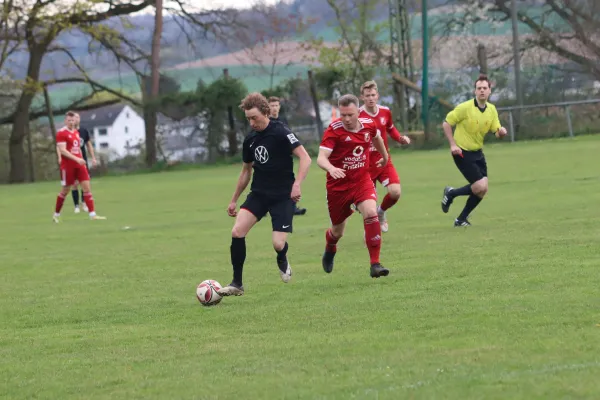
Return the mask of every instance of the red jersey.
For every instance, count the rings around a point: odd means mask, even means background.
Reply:
[[[369,118],[373,120],[380,131],[382,137],[386,148],[389,153],[388,134],[399,143],[401,140],[402,136],[394,126],[391,111],[387,106],[377,105],[377,112],[374,114],[370,114],[364,105],[360,107],[360,113],[359,117],[364,118]],[[374,166],[382,157],[372,144],[370,148],[370,152],[376,152],[371,154],[370,159],[371,166]]]
[[[333,191],[346,191],[358,185],[366,183],[371,183],[369,169],[369,151],[373,138],[379,135],[378,130],[374,122],[371,118],[359,118],[360,129],[356,132],[351,132],[345,129],[341,120],[339,119],[334,120],[325,131],[320,147],[322,149],[331,150],[329,160],[332,165],[345,171],[345,177],[340,179],[335,179],[327,173],[327,189]]]
[[[78,131],[75,129],[71,131],[67,127],[63,127],[57,132],[56,137],[56,143],[66,143],[66,150],[75,156],[79,158],[83,158],[80,146],[80,140]],[[61,167],[79,165],[77,162],[68,158],[63,156],[61,159]]]

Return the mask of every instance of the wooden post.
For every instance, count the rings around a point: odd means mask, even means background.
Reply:
[[[487,54],[485,46],[483,44],[479,43],[477,46],[477,56],[479,65],[480,73],[482,74],[486,74],[487,76],[488,70]]]
[[[317,128],[318,130],[319,138],[322,138],[324,131],[323,124],[322,120],[320,116],[319,106],[317,97],[315,84],[313,79],[312,70],[309,70],[308,73],[309,86],[315,112]]]
[[[229,128],[228,136],[229,148],[229,156],[233,156],[237,153],[238,147],[236,134],[235,129],[235,122],[233,112],[233,107],[230,105],[228,105],[227,108]],[[229,72],[227,67],[223,69],[224,78],[229,80]]]

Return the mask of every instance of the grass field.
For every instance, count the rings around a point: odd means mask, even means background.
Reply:
[[[303,204],[309,213],[296,219],[289,255],[294,271],[292,283],[281,284],[270,242],[270,222],[264,221],[249,235],[244,297],[224,299],[218,307],[204,308],[195,300],[195,286],[209,277],[227,285],[230,280],[229,246],[232,221],[225,212],[240,166],[207,168],[193,171],[96,179],[92,184],[99,211],[110,219],[91,223],[84,215],[73,215],[69,198],[61,225],[50,223],[57,187],[55,183],[0,187],[0,398],[69,398],[324,399],[520,399],[597,398],[600,391],[600,272],[600,136],[491,146],[486,149],[491,181],[489,194],[472,217],[473,228],[454,229],[451,222],[465,202],[457,200],[447,216],[441,212],[439,203],[443,186],[463,182],[447,151],[396,153],[394,159],[403,180],[404,198],[389,214],[390,232],[384,235],[382,262],[393,271],[387,279],[369,279],[368,254],[362,243],[362,223],[354,216],[341,243],[334,273],[326,275],[319,264],[327,221],[323,172],[314,167],[305,183]]]

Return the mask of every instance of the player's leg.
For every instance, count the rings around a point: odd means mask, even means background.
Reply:
[[[475,161],[475,165],[482,177],[470,185],[471,191],[472,192],[467,199],[466,203],[461,213],[455,221],[454,226],[469,226],[471,225],[468,218],[472,211],[476,208],[487,193],[488,189],[487,164],[482,151],[479,156]]]
[[[295,203],[292,199],[284,199],[286,200],[272,202],[269,207],[269,212],[271,216],[272,227],[273,231],[272,236],[272,243],[277,255],[276,259],[281,279],[285,284],[291,280],[292,272],[291,266],[287,258],[288,245],[287,240],[287,235],[293,231],[293,222]]]
[[[75,213],[79,213],[80,211],[80,206],[79,208],[80,201],[79,203],[80,199],[79,192],[77,183],[75,183],[75,184],[72,188],[71,193],[74,205],[74,211]]]
[[[88,175],[88,180],[91,180],[89,173],[89,166],[86,158],[85,162],[86,161],[85,167]],[[89,212],[89,209],[86,203],[84,202],[82,207],[84,212]],[[83,193],[83,188],[81,188],[81,199],[83,199],[84,191]]]
[[[366,188],[361,192],[357,194],[357,206],[363,216],[365,239],[370,258],[370,277],[377,278],[381,276],[388,276],[389,270],[383,267],[380,262],[381,238],[381,228],[378,217],[375,192],[374,188]]]
[[[91,186],[90,182],[89,175],[85,166],[81,166],[77,169],[78,179],[83,192],[83,200],[86,205],[88,209],[90,219],[95,220],[105,220],[107,217],[98,216],[95,211],[95,205],[91,190]]]
[[[458,169],[468,182],[468,184],[459,188],[455,188],[448,186],[444,188],[441,206],[444,213],[448,212],[451,205],[456,197],[463,196],[469,196],[473,194],[471,186],[476,182],[484,177],[476,163],[476,152],[463,151],[461,155],[453,155],[454,162]]]
[[[334,266],[334,259],[337,252],[337,243],[343,237],[347,219],[353,214],[351,197],[344,192],[329,192],[327,195],[328,209],[331,222],[331,227],[327,230],[325,235],[326,245],[324,253],[322,257],[322,267],[326,273],[331,273]]]
[[[65,199],[69,192],[75,180],[74,175],[73,169],[68,167],[61,167],[60,171],[61,177],[61,190],[58,195],[56,200],[55,207],[55,211],[53,217],[53,221],[57,223],[59,222],[60,213],[64,203]]]
[[[396,170],[393,164],[389,164],[384,167],[384,171],[379,175],[378,179],[387,190],[387,194],[385,196],[378,209],[378,216],[382,232],[387,233],[389,228],[385,212],[399,201],[401,194],[401,189],[400,180]]]
[[[223,296],[230,296],[232,295],[239,296],[244,294],[243,279],[243,269],[246,256],[246,243],[245,238],[254,225],[265,215],[268,209],[267,205],[260,197],[250,192],[238,213],[231,233],[232,237],[231,241],[230,250],[231,262],[233,270],[233,278],[231,283],[227,286],[219,290],[218,293]]]

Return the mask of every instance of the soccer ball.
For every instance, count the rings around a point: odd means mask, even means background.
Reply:
[[[222,300],[222,296],[217,293],[222,287],[217,281],[213,280],[206,280],[197,285],[196,296],[200,303],[204,306],[211,306],[216,305]]]

